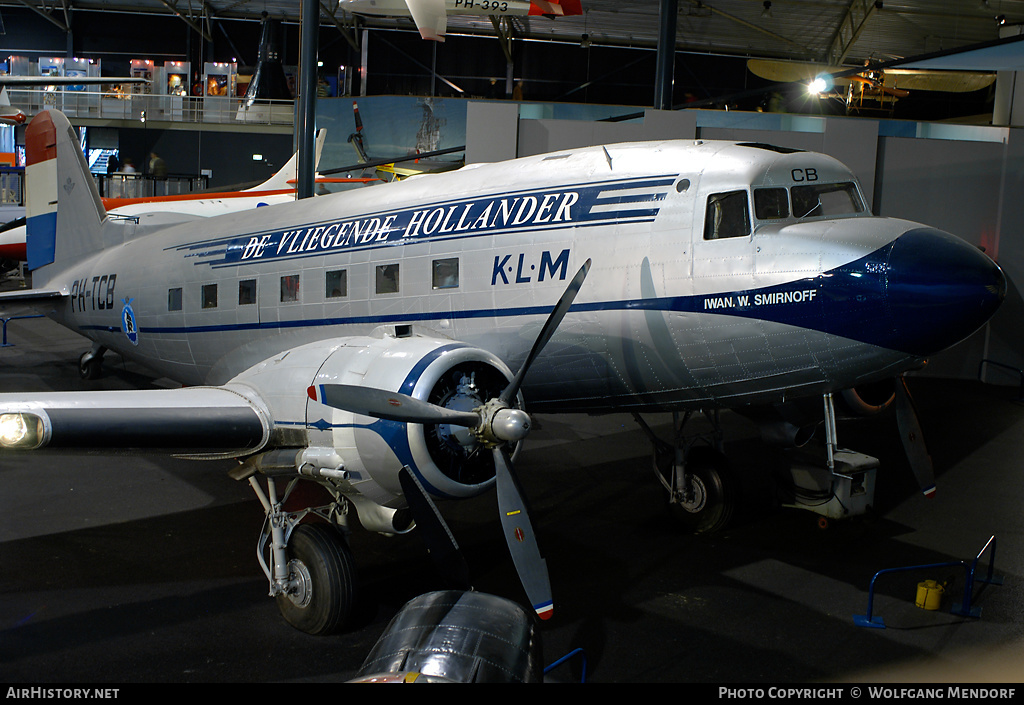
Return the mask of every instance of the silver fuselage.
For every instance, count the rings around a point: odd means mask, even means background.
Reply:
[[[186,384],[222,384],[265,358],[316,340],[366,334],[381,326],[412,325],[493,352],[515,370],[525,357],[543,320],[580,264],[589,257],[593,267],[569,315],[528,376],[523,391],[530,407],[555,411],[736,406],[840,389],[902,372],[975,330],[992,312],[973,314],[983,301],[960,313],[959,296],[996,296],[998,268],[967,244],[915,223],[871,216],[866,209],[833,217],[792,213],[760,220],[752,192],[759,187],[784,189],[811,183],[857,183],[838,161],[812,152],[782,153],[755,145],[679,142],[574,150],[442,174],[165,227],[175,216],[156,214],[105,225],[116,244],[68,268],[48,283],[68,293],[53,316],[99,343]],[[735,192],[747,200],[749,234],[706,240],[711,197]],[[963,255],[979,275],[955,292],[942,289]],[[457,259],[457,287],[433,273]],[[942,254],[913,265],[920,252]],[[936,328],[960,315],[948,332]]]

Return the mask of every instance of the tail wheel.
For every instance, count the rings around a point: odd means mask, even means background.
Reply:
[[[276,597],[278,607],[285,620],[298,630],[315,635],[327,634],[338,630],[350,617],[354,600],[354,570],[351,552],[347,544],[334,528],[324,524],[303,524],[296,527],[289,540],[288,547],[289,591]]]
[[[686,469],[690,482],[689,492],[670,497],[669,509],[673,517],[688,530],[694,533],[711,533],[724,529],[732,517],[736,504],[735,489],[728,463],[724,456],[710,447],[701,446],[691,449],[686,459]]]

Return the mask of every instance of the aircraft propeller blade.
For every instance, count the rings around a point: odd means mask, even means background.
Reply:
[[[309,398],[332,407],[378,418],[408,423],[438,424],[443,423],[458,425],[472,428],[480,423],[480,415],[471,411],[458,411],[439,406],[401,393],[354,385],[328,384],[310,386],[307,391]]]
[[[493,449],[495,467],[498,504],[501,522],[509,550],[531,605],[541,619],[549,619],[554,611],[550,583],[546,563],[540,553],[522,492],[506,450],[500,446]]]
[[[430,498],[417,477],[407,468],[403,468],[399,473],[400,484],[416,523],[424,538],[428,552],[442,576],[451,583],[451,589],[471,590],[469,568],[453,534],[434,503]]]
[[[504,389],[499,398],[503,403],[510,404],[515,398],[530,366],[548,342],[560,324],[566,313],[571,306],[585,279],[591,265],[591,260],[587,259],[570,283],[551,312],[526,359],[511,383]]]
[[[908,461],[922,491],[927,498],[933,496],[936,490],[932,458],[928,452],[914,403],[903,375],[896,379],[896,411],[897,423]]]

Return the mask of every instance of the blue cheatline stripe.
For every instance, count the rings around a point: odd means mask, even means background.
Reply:
[[[27,265],[30,270],[38,268],[54,262],[55,254],[57,211],[33,216],[26,219],[26,239]]]
[[[977,311],[993,311],[1002,294],[998,292],[998,268],[970,247],[927,229],[912,231],[865,256],[824,273],[768,287],[698,295],[615,300],[573,304],[570,312],[652,311],[670,313],[723,315],[788,325],[837,336],[917,356],[932,354],[971,333],[983,319]],[[142,334],[186,334],[254,330],[275,330],[324,326],[400,323],[440,320],[543,316],[551,312],[549,305],[311,319],[288,321],[200,326],[141,327]],[[105,326],[84,326],[82,330],[110,330]],[[894,257],[893,249],[897,242],[904,242]]]

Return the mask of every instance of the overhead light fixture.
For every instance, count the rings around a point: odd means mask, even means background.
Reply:
[[[767,18],[772,17],[772,9],[771,11],[772,3],[770,0],[764,0],[763,5],[763,9],[761,15],[762,18]]]
[[[1003,14],[999,14],[1001,15],[996,16],[995,20],[998,25],[1005,25],[1006,23],[1006,16]]]

